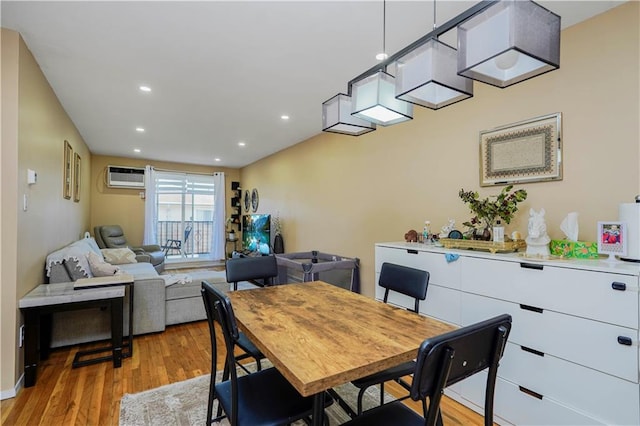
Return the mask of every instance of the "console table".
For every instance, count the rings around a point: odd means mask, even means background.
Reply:
[[[121,367],[123,357],[131,356],[133,348],[132,341],[132,327],[133,287],[129,292],[129,321],[128,352],[123,354],[123,300],[125,296],[125,285],[133,285],[133,276],[126,274],[117,276],[86,279],[73,282],[46,284],[41,284],[19,300],[19,307],[24,316],[25,324],[24,346],[25,382],[25,387],[35,386],[36,380],[38,357],[38,345],[40,350],[40,359],[44,360],[48,358],[50,348],[51,332],[51,314],[57,312],[95,307],[109,306],[111,316],[111,346],[77,353],[74,358],[73,368],[108,360],[112,360],[115,368]],[[110,350],[111,355],[82,361],[80,357]]]
[[[426,301],[419,306],[421,313],[462,327],[504,312],[513,316],[513,326],[498,373],[495,395],[495,421],[500,424],[640,424],[639,349],[638,345],[640,265],[626,262],[610,263],[602,260],[532,259],[518,253],[498,254],[468,250],[446,249],[424,244],[399,242],[375,244],[375,267],[377,281],[383,261],[430,271],[430,280]],[[445,394],[478,412],[483,413],[484,377],[476,375],[447,389]],[[413,300],[392,293],[388,302],[411,308]],[[376,286],[376,297],[382,299],[384,289]]]

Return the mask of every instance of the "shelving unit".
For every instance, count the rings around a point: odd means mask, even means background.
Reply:
[[[242,224],[241,220],[242,202],[242,189],[239,181],[231,181],[231,188],[232,193],[231,202],[231,212],[230,217],[232,218],[231,225],[233,230],[235,225],[237,226],[236,233],[236,240],[230,240],[227,234],[225,249],[228,258],[230,258],[233,252],[237,250],[237,244],[241,239]],[[232,247],[232,251],[227,251],[230,244]]]
[[[232,224],[238,226],[238,231],[242,231],[241,216],[241,211],[242,189],[239,181],[231,181],[231,189],[233,194],[231,199],[232,213],[230,216],[232,219]]]

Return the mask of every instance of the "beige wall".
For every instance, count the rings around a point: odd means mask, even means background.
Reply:
[[[224,172],[226,185],[227,217],[230,213],[231,182],[239,180],[239,170],[235,169],[164,162],[150,160],[93,155],[91,171],[91,191],[92,195],[91,214],[91,231],[93,235],[93,227],[99,225],[117,224],[122,227],[130,244],[135,245],[142,244],[144,232],[144,200],[140,196],[141,189],[124,189],[108,188],[106,184],[105,172],[108,165],[143,167],[148,164],[161,169],[201,173]]]
[[[411,228],[420,230],[425,220],[430,220],[437,231],[453,217],[459,228],[471,216],[457,195],[460,188],[478,190],[482,196],[496,194],[502,188],[480,188],[478,174],[478,131],[562,111],[564,136],[564,179],[558,182],[532,183],[515,186],[527,190],[529,195],[507,231],[520,230],[525,236],[529,208],[545,208],[548,228],[552,238],[562,238],[559,223],[571,211],[579,212],[580,240],[594,240],[597,220],[617,220],[618,203],[629,202],[640,192],[639,69],[639,2],[631,2],[562,32],[561,69],[505,89],[474,83],[474,98],[437,111],[416,107],[412,122],[384,128],[358,138],[324,133],[242,169],[241,174],[244,188],[259,188],[261,212],[281,215],[286,252],[316,250],[361,258],[363,293],[374,295],[374,243],[402,240],[405,232]]]
[[[80,237],[89,224],[90,190],[83,184],[79,203],[62,197],[63,144],[66,139],[83,160],[81,182],[88,182],[91,156],[84,141],[62,107],[27,47],[17,33],[3,29],[2,34],[2,162],[2,281],[0,285],[2,293],[2,335],[1,388],[3,396],[14,387],[23,371],[22,350],[17,348],[18,328],[22,321],[16,302],[38,284],[44,282],[44,269],[46,254]],[[39,180],[33,185],[27,185],[27,169],[36,170]],[[23,198],[26,194],[29,208],[23,212]]]

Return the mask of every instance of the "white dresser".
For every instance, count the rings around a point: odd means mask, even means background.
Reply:
[[[554,260],[542,261],[527,259],[518,254],[496,254],[467,250],[449,250],[420,243],[376,243],[375,253],[376,283],[382,263],[389,262],[425,270],[431,273],[426,302],[421,302],[420,313],[461,326],[470,324],[503,313],[511,314],[514,325],[499,369],[494,408],[497,422],[502,424],[535,425],[640,424],[639,347],[639,287],[640,265],[626,262],[612,263],[595,260]],[[447,390],[447,395],[482,414],[484,397],[484,375],[475,375]],[[414,302],[408,297],[390,295],[388,302],[411,308]],[[376,298],[382,299],[384,291],[376,285]],[[447,259],[447,254],[459,255],[456,260]]]

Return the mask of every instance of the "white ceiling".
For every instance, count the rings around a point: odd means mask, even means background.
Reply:
[[[176,1],[69,1],[3,1],[1,5],[1,26],[20,32],[56,94],[92,152],[96,154],[229,167],[242,167],[321,132],[321,103],[340,92],[347,92],[347,82],[376,64],[374,55],[382,50],[382,1],[204,1],[198,2]],[[386,2],[386,45],[388,54],[392,54],[429,32],[433,26],[433,1],[390,1]],[[618,1],[539,1],[542,5],[560,15],[565,28],[622,3]],[[476,1],[443,1],[437,1],[437,25],[441,24],[473,5]],[[150,86],[153,92],[144,94],[137,89],[142,84]],[[455,33],[451,32],[444,40],[455,45]],[[145,133],[136,133],[135,127],[145,127]],[[284,114],[291,116],[286,122],[279,118]],[[238,146],[239,140],[246,143],[244,149]]]

